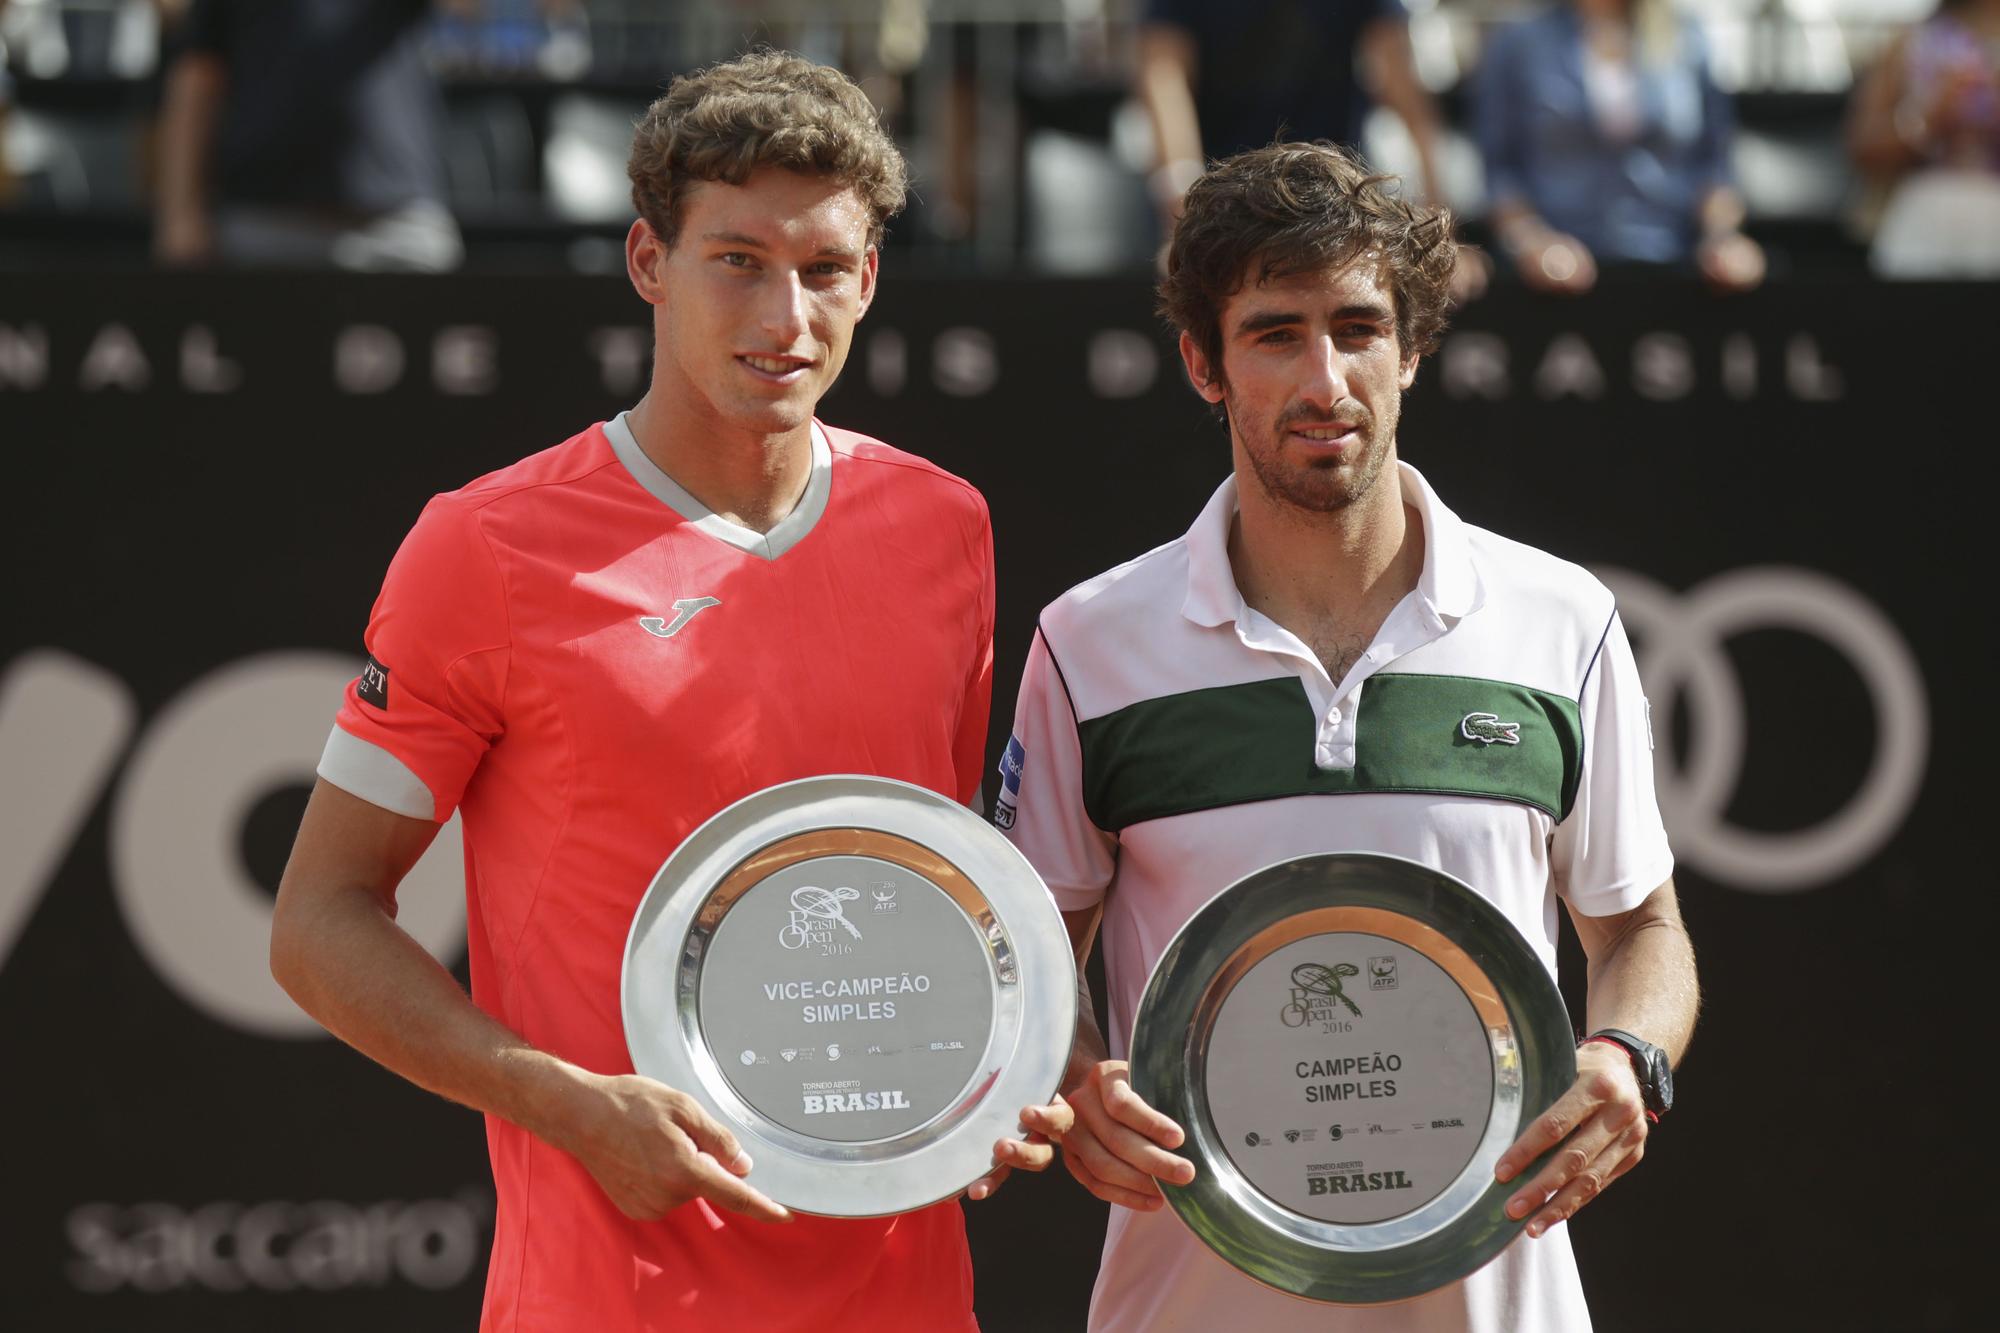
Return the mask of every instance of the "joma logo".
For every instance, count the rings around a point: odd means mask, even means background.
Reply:
[[[712,597],[681,598],[673,603],[675,615],[671,621],[658,617],[640,617],[639,623],[648,633],[661,638],[672,638],[699,612],[709,607],[719,605],[719,599]]]

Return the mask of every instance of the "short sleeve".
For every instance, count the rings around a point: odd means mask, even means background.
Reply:
[[[1060,669],[1043,635],[1038,632],[1031,646],[1020,689],[1014,727],[1001,762],[1001,784],[995,820],[1041,876],[1063,911],[1086,910],[1100,903],[1116,869],[1116,840],[1092,823],[1083,805],[1081,751],[1074,712]]]
[[[1614,612],[1580,693],[1579,708],[1584,747],[1578,791],[1567,818],[1556,827],[1551,850],[1555,873],[1565,899],[1584,916],[1610,915],[1633,909],[1672,874],[1673,860],[1655,794],[1650,712],[1627,635]]]
[[[504,730],[503,707],[509,661],[507,616],[499,570],[474,513],[452,496],[432,500],[396,554],[373,609],[365,639],[369,656],[361,675],[347,688],[318,771],[327,782],[395,813],[441,822],[450,817],[483,756]]]

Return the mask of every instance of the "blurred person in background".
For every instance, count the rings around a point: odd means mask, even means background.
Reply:
[[[1480,61],[1473,104],[1486,175],[1493,233],[1525,283],[1542,290],[1574,294],[1591,290],[1603,265],[1693,266],[1716,289],[1744,291],[1761,283],[1767,267],[1762,249],[1742,231],[1744,205],[1732,182],[1729,152],[1733,129],[1733,108],[1714,82],[1699,28],[1674,13],[1669,0],[1572,0],[1495,31]]]
[[[1181,212],[1183,197],[1208,160],[1218,160],[1281,140],[1325,140],[1354,150],[1371,100],[1396,113],[1410,132],[1424,199],[1442,203],[1443,189],[1437,166],[1440,117],[1434,100],[1417,74],[1404,0],[1143,0],[1137,46],[1137,89],[1153,130],[1156,158],[1148,189],[1160,217],[1163,246]],[[1484,289],[1489,266],[1481,253],[1467,247],[1453,276],[1453,297],[1468,300]]]
[[[1847,146],[1854,161],[1883,195],[1870,255],[1871,266],[1884,277],[2000,277],[2000,0],[1942,0],[1936,12],[1897,41],[1857,87],[1850,111]]]
[[[8,204],[17,189],[8,148],[8,125],[13,96],[11,77],[7,68],[5,41],[0,39],[0,207]],[[0,21],[4,20],[8,0],[0,0]],[[0,38],[4,38],[4,32],[0,32]]]
[[[334,266],[359,270],[442,271],[455,268],[464,254],[460,234],[446,204],[441,149],[442,99],[419,46],[427,0],[195,0],[180,33],[180,51],[167,72],[160,138],[160,164],[154,249],[158,260],[171,265]]]
[[[581,0],[436,0],[437,14],[426,36],[432,66],[448,76],[461,70],[489,76],[535,74],[558,81],[574,80],[590,68],[592,55],[588,13]]]
[[[1208,159],[1220,159],[1282,139],[1325,139],[1350,148],[1359,141],[1370,95],[1405,120],[1419,156],[1425,190],[1438,197],[1435,148],[1439,119],[1434,102],[1416,75],[1403,0],[1143,0],[1138,38],[1138,91],[1154,132],[1156,167],[1152,180],[1154,199],[1168,225],[1179,216],[1183,196]]]

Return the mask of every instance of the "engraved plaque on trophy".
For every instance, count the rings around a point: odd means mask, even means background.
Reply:
[[[1175,1212],[1219,1255],[1265,1284],[1311,1300],[1375,1305],[1410,1298],[1461,1278],[1498,1254],[1523,1226],[1502,1211],[1520,1181],[1499,1185],[1491,1174],[1499,1156],[1575,1079],[1573,1039],[1559,991],[1534,950],[1495,907],[1450,875],[1399,858],[1348,852],[1304,857],[1270,866],[1232,885],[1191,918],[1160,958],[1142,999],[1131,1043],[1134,1090],[1185,1127],[1198,1176],[1190,1186],[1161,1186]]]
[[[1061,916],[1036,873],[1004,837],[967,809],[922,788],[877,777],[835,776],[782,784],[737,801],[691,835],[664,864],[636,914],[625,956],[622,1006],[635,1070],[691,1094],[730,1128],[756,1162],[748,1181],[787,1207],[828,1216],[870,1216],[905,1211],[951,1196],[991,1170],[993,1141],[1017,1135],[1020,1108],[1047,1101],[1056,1090],[1073,1037],[1076,974]]]

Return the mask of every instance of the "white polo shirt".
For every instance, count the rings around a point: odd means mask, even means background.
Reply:
[[[1582,568],[1461,522],[1411,466],[1399,464],[1403,498],[1419,512],[1427,541],[1421,576],[1344,679],[1335,682],[1299,638],[1243,603],[1226,551],[1238,501],[1234,477],[1224,482],[1185,536],[1078,586],[1046,608],[1025,669],[996,818],[1068,911],[1105,905],[1100,933],[1109,983],[1108,1044],[1123,1058],[1139,999],[1160,953],[1192,914],[1235,880],[1283,858],[1337,850],[1394,854],[1445,870],[1491,898],[1555,970],[1558,895],[1585,916],[1630,911],[1671,875],[1672,861],[1654,797],[1647,706],[1610,592]],[[1264,1288],[1209,1251],[1169,1210],[1145,1214],[1114,1206],[1090,1314],[1093,1333],[1156,1333],[1160,1330],[1394,1330],[1398,1333],[1565,1333],[1590,1327],[1565,1228],[1516,1243],[1468,1280],[1409,1302],[1369,1309],[1316,1306]]]

